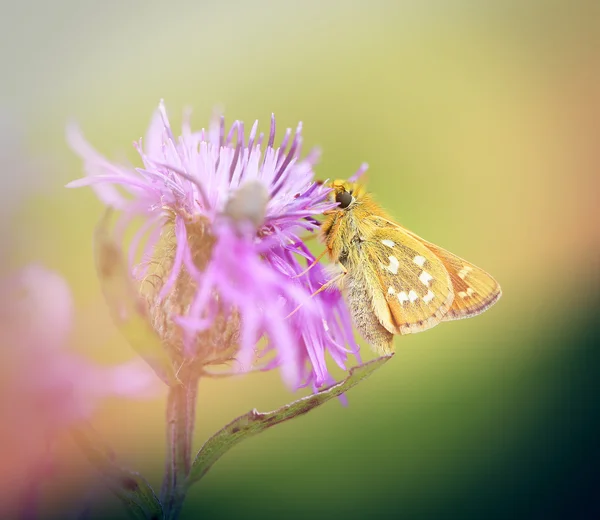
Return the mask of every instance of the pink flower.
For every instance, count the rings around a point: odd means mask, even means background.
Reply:
[[[83,159],[87,176],[68,185],[72,187],[91,185],[102,202],[121,211],[117,229],[121,232],[134,217],[143,216],[144,223],[129,245],[130,272],[139,280],[139,292],[145,299],[152,325],[176,365],[204,367],[236,360],[246,370],[271,351],[275,354],[269,363],[258,363],[266,369],[281,366],[284,380],[293,387],[309,384],[316,388],[331,381],[326,364],[326,352],[344,369],[349,352],[359,352],[353,337],[349,313],[337,289],[310,296],[328,280],[319,264],[302,276],[296,277],[315,259],[300,237],[319,228],[314,217],[335,206],[328,198],[328,189],[313,181],[317,152],[301,159],[301,124],[293,135],[289,128],[279,148],[275,146],[275,121],[272,117],[268,139],[257,131],[256,121],[246,137],[243,123],[236,121],[226,133],[223,117],[213,123],[208,131],[193,132],[186,118],[180,137],[174,136],[162,101],[144,140],[134,143],[143,165],[137,168],[113,164],[96,152],[75,128],[69,128],[68,138],[72,147]],[[144,235],[148,237],[144,246],[140,247]],[[287,317],[299,305],[299,312]]]
[[[113,367],[100,367],[66,349],[73,316],[73,304],[70,291],[64,279],[57,274],[38,265],[29,265],[11,277],[0,280],[0,341],[2,348],[0,352],[0,407],[2,414],[0,425],[0,446],[10,451],[2,456],[4,470],[11,467],[7,461],[25,459],[34,460],[45,452],[47,443],[63,430],[78,421],[89,418],[101,400],[109,396],[149,396],[154,394],[157,378],[147,366],[140,360]]]

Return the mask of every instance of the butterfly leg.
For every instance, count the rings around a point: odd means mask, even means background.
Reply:
[[[327,289],[341,280],[345,276],[349,273],[343,265],[338,263],[337,265],[343,270],[337,275],[322,285],[318,290],[311,294],[310,298],[312,298],[323,291]],[[292,312],[286,316],[286,319],[290,318],[294,314],[301,308],[303,304],[299,304]]]
[[[341,272],[333,278],[328,281],[324,284],[316,291],[311,295],[311,298],[338,282],[345,277],[348,273],[347,269],[340,263],[335,264],[341,269]]]
[[[321,254],[317,256],[313,262],[304,270],[298,274],[292,277],[294,278],[298,278],[304,275],[305,274],[317,264],[323,256],[327,253],[327,249],[325,249]]]

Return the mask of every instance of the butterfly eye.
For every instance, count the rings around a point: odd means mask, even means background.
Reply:
[[[343,209],[348,207],[352,201],[353,199],[352,195],[348,192],[344,191],[336,193],[336,203],[337,201],[339,203],[339,207]]]

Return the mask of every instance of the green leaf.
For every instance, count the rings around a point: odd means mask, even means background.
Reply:
[[[105,213],[95,230],[94,239],[94,253],[97,271],[103,293],[111,312],[113,320],[130,345],[146,360],[164,382],[171,386],[178,383],[172,363],[160,339],[153,329],[147,316],[147,311],[145,303],[140,297],[131,280],[129,270],[119,247],[113,240],[109,232],[109,222],[111,211],[110,207]]]
[[[255,409],[235,419],[214,435],[205,443],[198,453],[192,465],[186,484],[188,488],[202,478],[219,458],[238,443],[255,435],[275,425],[302,415],[323,404],[333,398],[341,395],[367,377],[391,358],[393,353],[352,368],[347,378],[315,394],[300,399],[271,412],[261,413]]]
[[[123,468],[117,465],[114,453],[111,448],[104,443],[92,427],[88,424],[83,423],[71,429],[72,436],[80,447],[90,462],[100,471],[109,487],[124,504],[131,518],[143,520],[158,520],[164,518],[162,507],[152,488],[144,478],[137,473]]]

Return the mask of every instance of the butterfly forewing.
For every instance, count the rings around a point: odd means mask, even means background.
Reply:
[[[377,280],[373,285],[373,292],[381,291],[373,296],[374,309],[381,323],[393,334],[404,334],[420,332],[428,329],[439,323],[450,308],[454,297],[453,287],[448,273],[441,260],[434,255],[430,249],[398,227],[391,227],[378,228],[361,247],[368,255],[364,268],[372,270],[372,277]],[[387,318],[391,316],[391,327]]]

